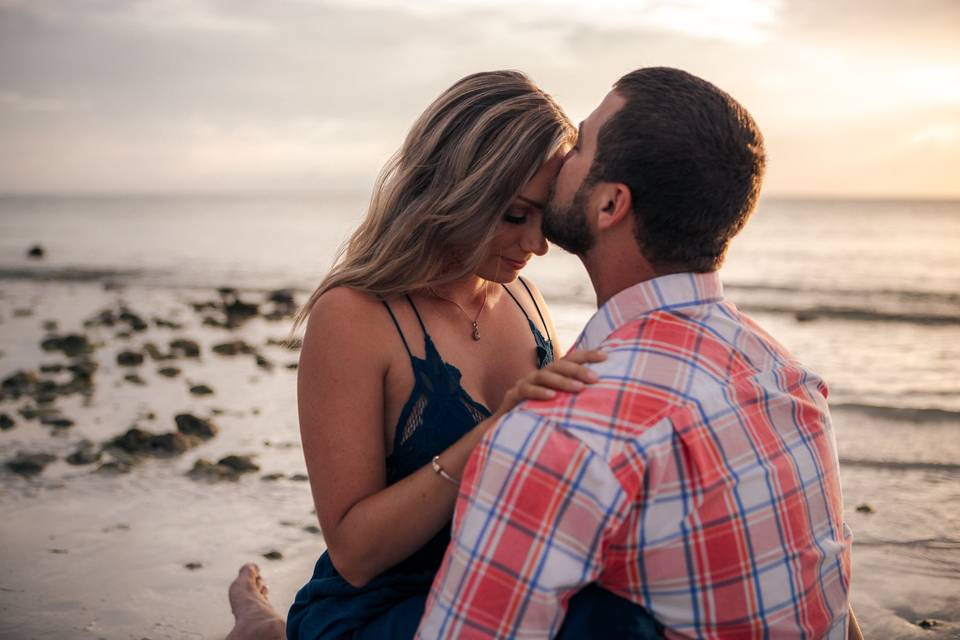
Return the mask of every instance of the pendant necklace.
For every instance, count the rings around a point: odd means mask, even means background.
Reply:
[[[469,313],[458,303],[453,300],[440,295],[433,287],[428,287],[428,291],[435,297],[455,305],[464,315],[471,322],[472,328],[471,338],[475,341],[479,341],[481,337],[478,324],[479,317],[484,309],[487,297],[488,288],[485,284],[483,299],[479,309],[476,314],[472,319]]]

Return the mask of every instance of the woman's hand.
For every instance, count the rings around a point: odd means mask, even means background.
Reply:
[[[593,350],[577,350],[537,371],[531,373],[518,381],[506,394],[494,417],[500,417],[525,400],[548,400],[554,398],[557,391],[576,393],[582,390],[586,385],[596,382],[598,378],[597,374],[584,364],[604,361],[607,357],[604,352]]]

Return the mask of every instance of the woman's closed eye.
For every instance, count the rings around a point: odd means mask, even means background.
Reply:
[[[503,219],[506,223],[517,225],[522,225],[526,223],[530,214],[530,210],[526,207],[515,207],[506,214]]]

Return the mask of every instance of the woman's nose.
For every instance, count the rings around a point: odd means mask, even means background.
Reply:
[[[548,246],[547,241],[543,235],[539,221],[531,221],[527,226],[521,239],[521,247],[526,252],[541,256],[548,252]]]

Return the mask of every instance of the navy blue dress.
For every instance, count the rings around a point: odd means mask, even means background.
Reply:
[[[337,571],[326,551],[317,561],[312,578],[298,593],[288,615],[286,633],[288,640],[393,638],[400,639],[412,638],[423,613],[426,598],[450,540],[449,524],[419,550],[362,587],[352,587]],[[461,371],[441,358],[412,300],[407,296],[424,335],[425,357],[421,359],[414,356],[390,306],[384,303],[409,355],[414,373],[414,386],[398,420],[392,454],[386,458],[387,484],[392,484],[423,467],[491,414],[488,408],[470,397],[461,385]],[[642,609],[603,590],[587,588],[578,593],[571,601],[564,630],[571,629],[572,637],[584,637],[581,632],[609,629],[622,637],[647,637],[629,633],[640,622],[650,624]],[[510,291],[504,287],[526,316],[536,346],[536,364],[540,369],[554,360],[553,342],[542,333]],[[629,615],[610,617],[611,605],[629,608]],[[582,611],[590,615],[572,616],[574,601],[583,600]],[[609,627],[612,619],[634,626]],[[534,301],[542,323],[543,317]]]

